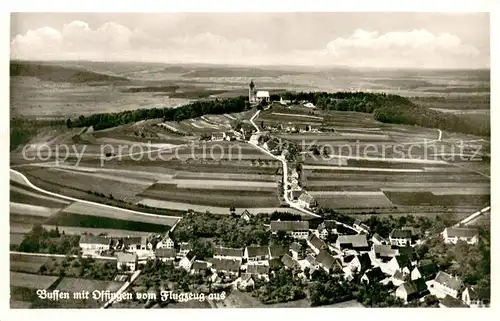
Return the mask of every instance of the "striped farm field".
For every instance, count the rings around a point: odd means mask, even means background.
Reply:
[[[10,284],[11,286],[28,288],[33,289],[46,289],[48,288],[57,281],[59,277],[55,276],[47,276],[43,275],[33,274],[14,272],[10,272]]]
[[[403,173],[407,172],[412,173],[421,173],[425,170],[416,168],[412,169],[402,168],[388,168],[366,167],[361,167],[339,166],[332,166],[310,165],[303,165],[303,170],[310,170],[313,172],[319,172],[319,170],[335,171],[339,171],[344,172],[344,171],[359,172],[392,172],[399,173],[399,172]]]
[[[89,191],[100,193],[107,195],[112,194],[115,199],[133,202],[139,200],[134,196],[148,187],[143,184],[135,184],[120,182],[115,180],[105,179],[97,177],[91,177],[74,172],[70,173],[48,168],[43,168],[30,171],[30,175],[43,181],[57,185],[86,192]]]
[[[338,181],[360,181],[371,180],[374,182],[405,182],[410,183],[441,182],[445,183],[452,182],[461,183],[489,182],[486,178],[476,174],[470,174],[466,173],[459,175],[455,174],[455,175],[450,174],[446,175],[436,175],[412,173],[396,173],[392,174],[388,173],[382,173],[370,172],[364,173],[362,172],[352,173],[334,172],[326,173],[307,173],[303,174],[303,179],[307,180],[307,184],[310,184],[310,182],[327,181],[333,180]]]
[[[32,216],[43,217],[48,217],[52,215],[60,210],[60,208],[51,208],[33,205],[20,203],[10,202],[10,208],[9,212],[12,214],[16,214]]]
[[[43,256],[24,255],[16,254],[10,254],[10,270],[15,272],[38,273],[40,269],[50,258]]]
[[[341,194],[329,195],[314,196],[319,205],[323,207],[338,208],[362,208],[385,207],[394,207],[393,203],[381,192],[377,193],[372,191],[370,195],[355,193],[357,192],[349,192]]]
[[[98,216],[93,215],[77,214],[69,212],[61,212],[51,217],[45,222],[44,226],[58,226],[59,228],[67,226],[84,228],[97,229],[125,230],[127,231],[132,230],[141,232],[164,233],[178,220],[171,220],[168,226],[164,221],[156,223],[149,220],[130,220]]]
[[[55,198],[30,191],[26,189],[11,185],[10,188],[10,201],[16,203],[30,204],[31,205],[52,208],[63,208],[71,203],[68,201],[63,201]]]
[[[184,179],[211,180],[231,180],[252,181],[273,182],[276,180],[275,175],[268,175],[250,174],[228,173],[221,173],[199,172],[191,172],[183,171],[177,173],[173,178],[177,180]]]
[[[490,195],[436,195],[430,192],[391,192],[385,191],[384,194],[396,205],[419,206],[439,206],[462,207],[476,207],[489,204],[490,200]]]
[[[178,218],[158,215],[144,215],[141,213],[123,209],[104,207],[82,202],[75,202],[63,210],[61,213],[68,213],[84,215],[123,220],[134,222],[141,222],[168,226],[172,226],[177,220]]]
[[[224,215],[230,215],[229,208],[230,207],[209,206],[170,201],[154,199],[144,198],[140,203],[148,206],[160,208],[165,208],[182,211],[193,210],[197,212],[204,212],[208,211],[213,214]],[[286,212],[294,214],[301,214],[303,213],[291,208],[272,207],[240,207],[236,206],[236,211],[242,211],[246,208],[252,214],[267,213],[271,213],[276,211],[281,212]],[[259,204],[254,204],[253,206],[261,204]]]
[[[24,234],[28,233],[32,230],[33,226],[33,224],[29,224],[21,221],[22,222],[11,222],[13,221],[9,222],[10,232],[10,233],[15,234]]]
[[[150,232],[145,232],[133,230],[129,230],[106,228],[91,228],[87,227],[67,226],[57,226],[58,230],[62,233],[63,232],[67,235],[80,235],[86,233],[90,233],[94,235],[106,234],[111,237],[119,237],[136,236],[138,237],[143,236],[147,236],[151,234]],[[44,224],[43,227],[49,230],[57,228],[55,225],[48,225]]]
[[[338,186],[342,186],[346,187],[351,186],[359,186],[375,188],[435,188],[448,187],[457,188],[464,185],[463,183],[451,182],[411,182],[413,183],[395,181],[391,182],[376,182],[368,180],[362,181],[340,181],[333,180],[329,181],[307,181],[307,190],[321,190],[321,187],[325,187],[325,188]],[[484,183],[474,182],[472,183],[467,183],[467,187],[480,188],[489,188],[489,183]]]

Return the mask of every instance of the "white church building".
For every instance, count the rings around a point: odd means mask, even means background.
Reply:
[[[252,80],[249,86],[249,102],[252,103],[259,103],[263,101],[269,102],[270,100],[270,96],[269,91],[257,91],[253,82]]]

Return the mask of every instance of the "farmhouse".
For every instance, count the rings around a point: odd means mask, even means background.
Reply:
[[[213,257],[217,259],[224,259],[237,260],[242,261],[244,254],[244,249],[240,248],[231,248],[219,247],[215,247],[214,249],[214,253]]]
[[[238,276],[239,274],[240,269],[241,265],[241,261],[236,260],[220,259],[213,259],[212,262],[212,266],[211,268],[213,273],[221,273],[225,275],[231,275]]]
[[[411,244],[412,234],[410,230],[398,229],[394,229],[390,234],[389,238],[390,242],[391,245],[403,247],[407,246]]]
[[[470,286],[467,286],[462,293],[462,301],[464,302],[471,307],[475,308],[476,307],[481,307],[485,306],[484,301],[474,287]]]
[[[478,234],[477,230],[466,228],[445,228],[442,234],[445,243],[450,244],[456,244],[460,240],[467,242],[469,244],[477,244],[478,240]]]
[[[135,252],[139,250],[141,250],[143,242],[142,238],[140,237],[127,237],[123,238],[123,250],[126,251]]]
[[[318,236],[323,239],[327,238],[329,234],[336,234],[337,232],[337,225],[335,221],[333,220],[326,220],[319,224],[319,225],[317,229],[318,233]]]
[[[430,261],[421,261],[411,272],[411,279],[414,280],[421,278],[425,280],[429,280],[434,279],[435,276],[438,271],[438,268],[436,264]]]
[[[317,202],[315,200],[312,196],[305,192],[304,191],[298,199],[298,205],[303,208],[310,209],[314,208],[317,206]]]
[[[174,248],[161,248],[155,250],[155,257],[160,260],[164,262],[171,261],[169,262],[173,262],[176,256],[176,252]]]
[[[335,258],[331,255],[325,250],[321,250],[318,254],[316,258],[316,260],[321,268],[322,268],[328,273],[329,273],[333,272],[333,270],[335,263]]]
[[[193,252],[189,252],[184,256],[183,256],[181,260],[179,262],[179,266],[187,271],[189,271],[191,268],[195,259],[195,256]]]
[[[100,236],[84,235],[83,234],[80,238],[79,245],[83,252],[88,252],[92,251],[95,252],[106,251],[110,249],[111,240],[108,238]]]
[[[387,277],[386,276],[382,271],[380,267],[375,267],[371,269],[370,269],[365,272],[361,278],[361,282],[368,284],[373,283],[379,282],[385,279]]]
[[[273,246],[269,246],[269,255],[270,259],[273,259],[280,258],[284,255],[288,253],[288,250],[284,247],[276,245],[271,245]]]
[[[308,238],[307,239],[307,243],[316,255],[317,254],[321,251],[319,250],[327,249],[328,247],[326,243],[314,234],[310,234]]]
[[[364,252],[364,254],[357,256],[356,254],[347,264],[347,270],[346,268],[344,272],[348,273],[358,272],[356,273],[361,273],[367,270],[371,267],[371,260],[368,254]]]
[[[440,270],[431,284],[431,292],[439,298],[442,298],[448,295],[452,296],[453,298],[457,298],[460,290],[462,289],[463,285],[462,281],[458,277],[454,277]]]
[[[156,245],[150,236],[142,236],[141,239],[141,245],[140,249],[143,250],[152,250],[154,249],[154,245]]]
[[[258,279],[265,279],[267,282],[269,279],[269,266],[259,265],[249,265],[246,272],[251,274],[254,277]]]
[[[183,257],[187,255],[192,249],[192,245],[186,242],[182,243],[180,245],[179,251],[177,256],[179,257]]]
[[[377,259],[379,259],[384,262],[384,261],[388,261],[392,259],[394,257],[398,255],[399,251],[394,249],[392,249],[390,245],[382,245],[374,244],[372,247],[372,251]]]
[[[175,244],[173,240],[169,235],[169,232],[167,232],[160,242],[157,243],[156,247],[157,249],[162,248],[174,248],[175,246]]]
[[[271,221],[270,226],[272,233],[275,234],[281,231],[285,232],[290,235],[294,238],[303,239],[307,239],[309,232],[309,221]]]
[[[128,253],[120,252],[118,253],[117,254],[117,268],[118,270],[127,271],[135,271],[137,267],[138,259],[137,255],[134,253]]]
[[[289,269],[300,268],[300,267],[299,263],[290,256],[291,255],[285,254],[281,259],[284,266]]]
[[[341,250],[348,249],[353,249],[358,251],[362,251],[369,250],[369,248],[367,240],[366,235],[360,234],[358,235],[341,235],[337,238],[336,243],[335,242],[337,248]]]
[[[454,298],[449,295],[446,295],[445,297],[439,300],[439,307],[442,308],[469,308],[469,307],[466,303],[461,300]]]
[[[354,229],[359,233],[364,233],[368,234],[370,231],[370,227],[363,223],[358,219],[356,219],[353,225]]]
[[[267,246],[249,246],[245,248],[244,258],[247,259],[250,263],[250,261],[255,262],[261,261],[265,261],[269,259],[269,250]]]
[[[371,240],[375,246],[376,245],[388,244],[388,241],[382,237],[377,233],[376,233],[372,236]]]
[[[191,270],[191,274],[202,274],[206,273],[209,269],[209,265],[208,262],[199,260],[195,260],[192,265]]]
[[[429,293],[426,283],[422,278],[417,280],[409,281],[404,283],[397,288],[395,293],[396,297],[398,297],[402,299],[406,302],[416,299],[420,298]]]
[[[315,257],[310,254],[308,255],[307,255],[304,261],[304,269],[307,267],[312,271],[316,270],[320,268],[320,266]]]
[[[246,290],[250,288],[253,288],[255,284],[252,274],[248,273],[242,273],[242,274],[237,283],[239,288],[243,290]]]
[[[225,140],[226,136],[225,132],[215,132],[211,134],[211,140],[214,141],[221,141]]]
[[[304,259],[305,255],[305,250],[300,243],[295,242],[290,245],[290,251],[294,260],[300,260]]]
[[[388,266],[389,269],[394,272],[399,271],[403,272],[405,274],[410,274],[411,268],[411,262],[410,258],[406,255],[399,255],[394,257],[389,261]]]

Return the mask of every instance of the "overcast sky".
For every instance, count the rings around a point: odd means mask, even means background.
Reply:
[[[355,67],[466,68],[489,68],[490,51],[489,15],[485,13],[217,13],[33,13],[19,13],[11,15],[11,58],[42,60],[75,60],[148,61],[174,63],[211,63],[265,65],[342,65]]]

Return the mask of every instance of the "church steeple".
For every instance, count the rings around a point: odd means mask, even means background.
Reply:
[[[254,95],[255,97],[254,90],[255,86],[253,82],[253,81],[252,79],[249,85],[249,101],[250,103],[254,101]]]

